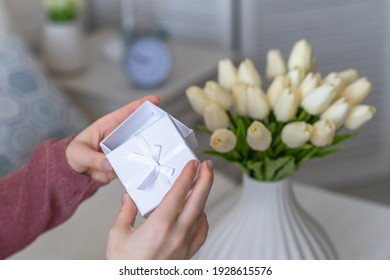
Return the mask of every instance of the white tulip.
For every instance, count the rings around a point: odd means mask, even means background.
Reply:
[[[327,119],[331,120],[335,124],[336,130],[340,128],[344,123],[349,113],[351,106],[346,100],[346,99],[342,97],[337,100],[327,108],[321,116],[321,119]]]
[[[290,86],[290,81],[289,77],[282,75],[283,76],[278,76],[273,80],[268,89],[267,94],[268,99],[271,106],[273,108],[280,97],[284,90]]]
[[[335,94],[335,87],[329,84],[324,84],[319,87],[306,94],[302,101],[301,105],[309,114],[314,115],[318,115],[322,113],[331,103],[334,98]]]
[[[288,61],[288,66],[289,70],[291,70],[295,68],[300,68],[305,72],[311,71],[312,65],[312,51],[311,46],[307,41],[303,39],[304,40],[297,41],[294,45],[290,53],[290,55]]]
[[[373,107],[368,105],[357,105],[351,109],[351,111],[345,122],[345,126],[349,129],[351,130],[355,130],[359,128],[368,121],[372,118],[376,111],[377,110]]]
[[[233,150],[236,145],[237,141],[235,134],[231,131],[225,128],[221,128],[216,130],[212,133],[210,140],[210,146],[215,150],[219,152],[225,153],[230,151]]]
[[[301,91],[301,98],[302,98],[308,93],[313,90],[320,85],[321,80],[321,76],[320,73],[317,73],[309,72],[305,77],[299,86],[299,90]]]
[[[330,145],[333,141],[334,136],[336,131],[336,127],[332,121],[327,119],[322,119],[324,120],[320,120],[313,124],[313,129],[310,140],[312,144],[318,147],[322,147]]]
[[[341,77],[340,77],[338,73],[334,72],[332,72],[325,77],[324,82],[334,86],[335,88],[335,98],[336,98],[340,97],[346,85],[346,84],[345,80]]]
[[[192,108],[194,109],[194,111],[201,115],[203,115],[204,109],[211,101],[206,97],[206,95],[202,89],[196,86],[192,86],[186,89],[186,95]]]
[[[293,148],[297,148],[303,146],[310,139],[313,129],[311,125],[307,123],[303,122],[292,122],[283,127],[281,134],[281,138],[284,144],[285,143],[288,147]]]
[[[268,116],[270,112],[270,107],[267,96],[266,95],[259,87],[253,87],[249,86],[247,89],[247,95],[246,99],[247,113],[251,118],[255,119],[262,120]]]
[[[206,125],[209,130],[214,131],[219,128],[227,128],[229,125],[229,118],[225,110],[221,108],[218,104],[213,102],[205,107],[204,112],[204,120]]]
[[[258,121],[254,121],[249,127],[247,131],[247,135],[246,139],[248,144],[251,149],[258,151],[264,151],[268,149],[271,144],[272,140],[272,136],[269,130],[262,123]]]
[[[297,113],[300,101],[300,93],[298,89],[292,88],[288,88],[286,89],[285,89],[276,103],[274,109],[273,109],[275,116],[277,120],[282,122],[286,122],[290,120],[295,117],[296,113]]]
[[[280,51],[281,50],[275,49],[270,49],[267,54],[267,58],[266,75],[269,80],[271,80],[280,75],[282,75],[286,74],[287,70],[286,64]]]
[[[238,73],[236,68],[233,63],[230,59],[223,59],[219,61],[218,66],[218,82],[225,88],[230,90],[235,83],[237,82],[238,78]]]
[[[223,109],[228,110],[231,106],[233,102],[232,96],[231,95],[229,91],[214,81],[208,81],[205,86],[204,91],[206,94],[207,98],[208,98],[221,106]]]
[[[248,59],[247,59],[240,63],[238,70],[238,77],[239,81],[246,83],[247,85],[260,87],[262,86],[262,82],[260,74],[259,74],[254,65],[252,61]]]
[[[358,79],[359,77],[359,75],[356,69],[354,69],[350,68],[352,69],[347,69],[338,73],[339,76],[343,79],[344,79],[346,85],[348,85],[352,83]]]
[[[246,90],[248,86],[244,83],[242,82],[238,82],[232,87],[232,91],[233,103],[234,109],[237,115],[244,116],[248,115],[247,114],[246,107],[246,96],[247,98]]]
[[[305,72],[301,69],[303,68],[297,68],[296,66],[296,68],[289,70],[288,74],[287,74],[290,79],[290,83],[292,87],[294,87],[298,88],[304,78]]]
[[[368,81],[366,77],[362,77],[347,86],[342,93],[342,96],[345,97],[350,104],[355,105],[361,103],[368,95],[372,90],[372,86],[370,82]]]

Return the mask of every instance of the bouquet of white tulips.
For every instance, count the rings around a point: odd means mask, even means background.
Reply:
[[[252,178],[267,181],[279,180],[289,176],[305,162],[311,158],[323,157],[342,149],[335,145],[355,135],[355,131],[374,116],[375,108],[361,103],[373,89],[366,77],[360,77],[354,68],[339,72],[333,72],[322,78],[320,73],[316,73],[316,62],[312,54],[312,48],[306,40],[299,40],[293,47],[286,64],[279,49],[269,50],[267,57],[266,76],[271,81],[266,93],[262,88],[262,78],[252,62],[247,58],[236,67],[230,59],[220,60],[218,66],[218,82],[208,81],[203,89],[193,85],[186,90],[187,97],[193,109],[204,117],[205,126],[200,127],[211,134],[210,145],[213,149],[205,152],[218,156],[235,163]],[[341,132],[344,127],[353,132]]]

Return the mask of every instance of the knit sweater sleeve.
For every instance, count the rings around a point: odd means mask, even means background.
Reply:
[[[74,213],[80,203],[95,193],[102,184],[85,175],[77,173],[69,166],[65,154],[66,148],[72,137],[60,140],[52,139],[45,142],[37,148],[27,163],[16,171],[0,179],[0,259],[6,258],[25,247],[33,241],[42,233],[64,222]]]

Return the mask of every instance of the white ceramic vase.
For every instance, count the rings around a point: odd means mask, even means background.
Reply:
[[[244,175],[242,188],[232,196],[215,207],[208,213],[210,225],[209,233],[206,242],[195,257],[197,259],[336,259],[336,253],[326,234],[319,224],[298,204],[293,192],[291,178],[274,182],[266,182],[258,181]]]
[[[61,23],[49,22],[44,26],[43,37],[43,46],[42,44],[44,58],[46,67],[52,72],[58,74],[71,74],[83,70],[86,65],[86,61],[83,38],[83,34],[80,22],[78,21],[72,21]]]

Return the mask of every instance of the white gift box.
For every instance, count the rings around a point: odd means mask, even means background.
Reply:
[[[118,177],[135,203],[142,216],[146,216],[157,207],[165,195],[172,186],[188,161],[197,158],[192,150],[197,146],[197,141],[193,131],[161,109],[150,102],[146,101],[99,144],[106,155]]]

